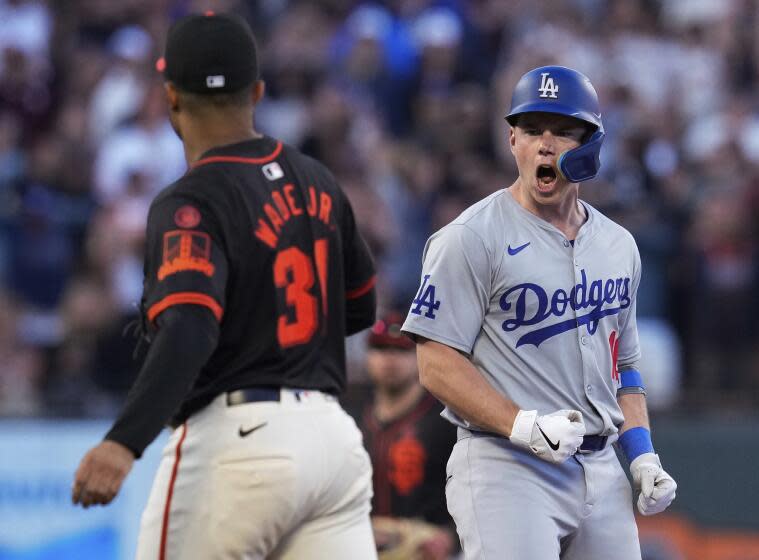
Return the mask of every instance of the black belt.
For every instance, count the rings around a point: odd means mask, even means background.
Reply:
[[[605,448],[608,440],[608,436],[594,435],[584,435],[582,443],[578,451],[584,453],[589,453],[599,451]],[[503,437],[501,436],[490,432],[459,427],[458,435],[458,439],[463,439],[468,434],[481,435],[493,437]]]
[[[228,392],[226,397],[227,405],[230,406],[248,403],[261,402],[280,402],[280,387],[251,387]]]
[[[583,441],[579,449],[582,452],[594,452],[599,451],[605,448],[609,436],[593,435],[586,435],[583,437]]]

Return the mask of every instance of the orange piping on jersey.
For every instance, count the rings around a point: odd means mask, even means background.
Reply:
[[[212,297],[202,293],[192,292],[179,292],[167,296],[150,307],[148,311],[148,320],[151,322],[162,312],[172,306],[182,304],[192,304],[205,306],[211,310],[218,321],[222,321],[223,309]]]
[[[191,164],[190,168],[194,169],[205,164],[225,162],[230,163],[241,163],[255,165],[265,164],[270,162],[279,156],[282,150],[283,145],[280,140],[271,154],[258,158],[250,158],[234,156],[212,156],[198,160]]]
[[[374,286],[376,282],[376,275],[370,278],[364,285],[356,289],[346,292],[346,299],[356,299],[364,295],[370,291]]]
[[[187,433],[187,423],[182,424],[182,432],[175,450],[175,459],[169,483],[165,505],[162,524],[160,545],[159,554],[159,560],[164,560],[168,557],[166,553],[170,511],[174,488],[182,455],[181,449]]]

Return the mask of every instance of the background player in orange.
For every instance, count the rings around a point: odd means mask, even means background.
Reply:
[[[242,20],[222,15],[184,17],[170,29],[163,64],[171,122],[183,143],[190,171],[154,199],[148,218],[143,307],[144,331],[152,344],[124,409],[104,440],[85,455],[74,478],[73,501],[85,506],[110,503],[134,462],[168,422],[175,428],[166,447],[141,524],[138,559],[283,558],[363,559],[376,557],[370,522],[371,466],[358,429],[335,399],[346,385],[344,337],[372,325],[375,311],[374,266],[366,245],[358,233],[349,201],[326,168],[290,147],[252,129],[252,111],[263,95],[252,32]]]
[[[356,405],[350,408],[364,435],[364,440],[372,461],[374,494],[372,512],[376,539],[381,559],[385,557],[399,558],[405,554],[414,554],[406,559],[445,560],[458,548],[453,522],[446,508],[444,489],[446,461],[456,439],[456,428],[441,417],[442,405],[419,384],[414,342],[399,331],[405,315],[391,310],[376,322],[367,339],[366,367],[371,383],[369,390],[355,399]]]

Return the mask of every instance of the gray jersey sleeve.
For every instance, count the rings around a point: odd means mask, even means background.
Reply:
[[[618,371],[634,368],[641,355],[637,326],[636,315],[637,293],[641,277],[641,262],[639,252],[634,241],[632,241],[634,256],[633,278],[631,283],[629,296],[631,299],[630,306],[623,310],[620,315],[620,331],[617,364]]]
[[[484,242],[472,229],[463,224],[452,223],[429,238],[424,250],[421,283],[418,293],[412,303],[402,330],[408,333],[422,336],[469,354],[481,329],[490,298],[492,275],[489,254]]]

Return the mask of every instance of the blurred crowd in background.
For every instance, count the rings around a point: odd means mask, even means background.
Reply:
[[[137,370],[127,324],[136,317],[141,291],[145,217],[152,197],[186,170],[182,147],[167,121],[162,78],[154,69],[170,22],[189,12],[235,12],[246,18],[256,32],[267,95],[256,111],[256,128],[302,149],[329,165],[352,201],[360,225],[377,258],[381,307],[407,309],[418,287],[422,248],[428,236],[473,202],[512,183],[517,172],[507,144],[508,128],[504,118],[515,82],[526,70],[545,64],[569,65],[588,75],[600,94],[606,133],[600,178],[581,186],[581,197],[627,227],[637,239],[643,264],[638,310],[649,399],[653,410],[688,410],[700,407],[740,410],[759,404],[759,4],[751,0],[395,0],[362,3],[352,0],[74,0],[68,1],[0,0],[0,416],[97,416],[114,414]],[[362,376],[361,345],[352,343],[349,356],[354,379]]]

